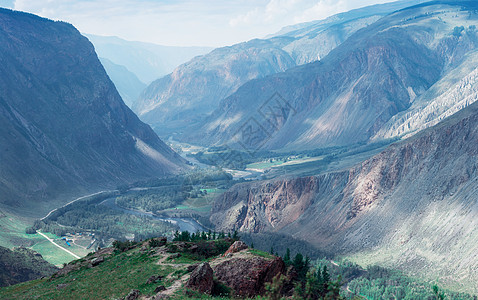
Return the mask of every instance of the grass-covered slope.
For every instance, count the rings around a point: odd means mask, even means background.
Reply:
[[[267,253],[252,249],[242,248],[232,254],[224,256],[225,251],[233,244],[234,240],[227,238],[223,239],[167,242],[165,238],[156,238],[141,243],[121,242],[115,242],[114,247],[102,249],[83,258],[72,262],[66,265],[58,272],[49,278],[44,278],[0,289],[0,299],[114,299],[127,296],[134,289],[143,297],[168,296],[174,299],[182,299],[186,297],[202,297],[206,298],[229,295],[233,291],[223,283],[232,282],[238,286],[245,287],[252,286],[258,288],[257,293],[264,289],[264,281],[268,274],[274,274],[269,272],[270,266],[280,266],[281,259]],[[188,284],[189,278],[199,264],[206,262],[214,269],[214,282],[208,295],[203,295]],[[231,263],[233,268],[240,270],[249,274],[251,279],[238,278],[234,280],[224,272]],[[242,294],[239,289],[234,293]]]

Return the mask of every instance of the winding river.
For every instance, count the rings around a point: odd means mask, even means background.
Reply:
[[[191,218],[184,217],[178,218],[174,217],[170,217],[166,218],[158,216],[152,213],[133,210],[123,208],[119,206],[115,203],[115,198],[109,198],[100,203],[100,205],[104,205],[108,207],[113,209],[118,210],[124,213],[129,214],[140,216],[146,216],[154,218],[162,221],[169,222],[178,226],[181,231],[198,232],[196,231],[208,231],[195,220]]]

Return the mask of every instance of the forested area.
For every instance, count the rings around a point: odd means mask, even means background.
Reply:
[[[89,231],[95,233],[96,238],[106,240],[111,238],[121,240],[134,235],[135,240],[164,235],[166,233],[171,233],[178,229],[176,225],[147,216],[136,214],[126,213],[123,209],[157,213],[163,210],[173,208],[190,199],[205,197],[208,189],[227,188],[233,184],[231,175],[220,170],[208,169],[209,170],[192,171],[186,174],[161,178],[152,179],[144,182],[140,182],[127,186],[119,187],[118,191],[103,193],[77,201],[53,211],[46,219],[36,221],[34,225],[26,230],[28,234],[40,229],[45,232],[50,232],[60,236],[70,233]],[[198,214],[190,215],[191,217],[200,219],[209,225],[208,218]]]
[[[468,294],[454,292],[441,288],[440,285],[433,282],[426,282],[420,279],[410,277],[406,275],[401,271],[389,269],[374,265],[363,268],[356,264],[349,261],[335,262],[325,259],[319,259],[313,263],[318,268],[327,266],[331,278],[334,280],[340,277],[344,288],[342,295],[349,297],[356,296],[365,297],[368,299],[395,299],[418,300],[452,299],[456,300],[463,299],[477,299]]]
[[[189,195],[192,190],[192,186],[189,185],[185,186],[166,186],[149,190],[141,191],[133,193],[129,193],[116,197],[116,204],[124,208],[129,209],[140,210],[150,212],[155,212],[176,206],[183,202]]]
[[[33,227],[36,230],[40,229],[45,232],[50,232],[62,237],[67,233],[85,232],[86,231],[94,233],[98,240],[106,240],[111,238],[120,240],[124,240],[126,237],[134,235],[134,240],[139,240],[163,235],[166,233],[176,230],[178,227],[170,223],[155,219],[150,217],[127,214],[117,210],[98,204],[85,204],[84,206],[78,205],[74,208],[58,216],[41,221],[36,221]]]

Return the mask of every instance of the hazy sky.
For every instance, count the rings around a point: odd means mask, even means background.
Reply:
[[[0,0],[0,6],[33,13],[50,19],[68,21],[84,33],[116,36],[129,40],[149,42],[166,45],[173,45],[222,46],[265,36],[278,31],[284,26],[307,21],[322,19],[333,14],[372,4],[390,2],[392,0],[202,0],[78,0]]]

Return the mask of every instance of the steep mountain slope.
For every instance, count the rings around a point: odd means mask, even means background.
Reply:
[[[391,118],[379,131],[373,138],[376,140],[385,138],[402,137],[410,136],[419,131],[434,125],[449,116],[478,100],[478,91],[476,85],[478,77],[478,52],[475,51],[468,54],[460,65],[445,75],[426,92],[415,99],[409,109],[398,114]]]
[[[135,180],[179,172],[183,167],[183,160],[159,139],[150,128],[139,120],[124,104],[97,57],[93,47],[72,25],[46,20],[33,15],[2,9],[0,15],[0,181],[1,205],[19,211],[24,215],[28,214],[41,215],[59,203],[79,194]]]
[[[131,107],[133,103],[139,96],[146,86],[146,85],[137,78],[135,74],[129,71],[126,67],[116,64],[105,58],[100,58],[100,60],[111,80],[112,80],[116,87],[125,104],[129,107]]]
[[[439,3],[432,2],[398,11],[357,32],[334,50],[322,60],[246,83],[235,93],[221,102],[220,106],[199,131],[208,133],[206,138],[193,133],[185,138],[198,143],[211,145],[237,142],[243,147],[254,147],[258,145],[247,145],[242,129],[251,127],[263,132],[258,144],[270,149],[297,149],[344,145],[368,141],[395,115],[409,108],[415,99],[431,87],[446,74],[462,63],[465,54],[475,50],[478,43],[476,28],[478,18],[475,2],[443,1]]]
[[[99,36],[87,34],[88,39],[92,42],[99,57],[106,58],[114,63],[125,67],[136,75],[143,83],[148,84],[157,79],[171,72],[175,68],[181,64],[186,62],[196,56],[205,54],[213,49],[209,47],[178,47],[131,41],[127,41],[117,37],[105,36]]]
[[[12,250],[0,246],[0,287],[16,284],[22,282],[36,279],[43,277],[49,276],[58,271],[58,268],[44,260],[40,254],[32,250],[25,248],[16,248]]]
[[[478,152],[476,147],[478,140],[478,103],[474,103],[435,126],[421,132],[409,139],[391,146],[381,153],[349,170],[302,178],[269,181],[237,185],[216,200],[211,218],[219,230],[235,229],[252,232],[273,232],[286,233],[314,244],[320,248],[347,256],[362,264],[377,263],[382,265],[401,269],[411,274],[434,280],[449,287],[478,293],[477,225],[478,215]]]
[[[411,0],[374,6],[337,15],[322,21],[308,23],[294,30],[288,30],[283,34],[262,40],[258,39],[228,47],[219,48],[206,55],[197,57],[175,69],[173,73],[155,81],[145,90],[133,108],[142,120],[152,125],[156,132],[162,135],[197,129],[196,124],[209,113],[213,111],[222,99],[230,95],[247,81],[283,71],[295,66],[319,60],[340,44],[356,31],[374,22],[383,16],[393,11],[410,5]]]

